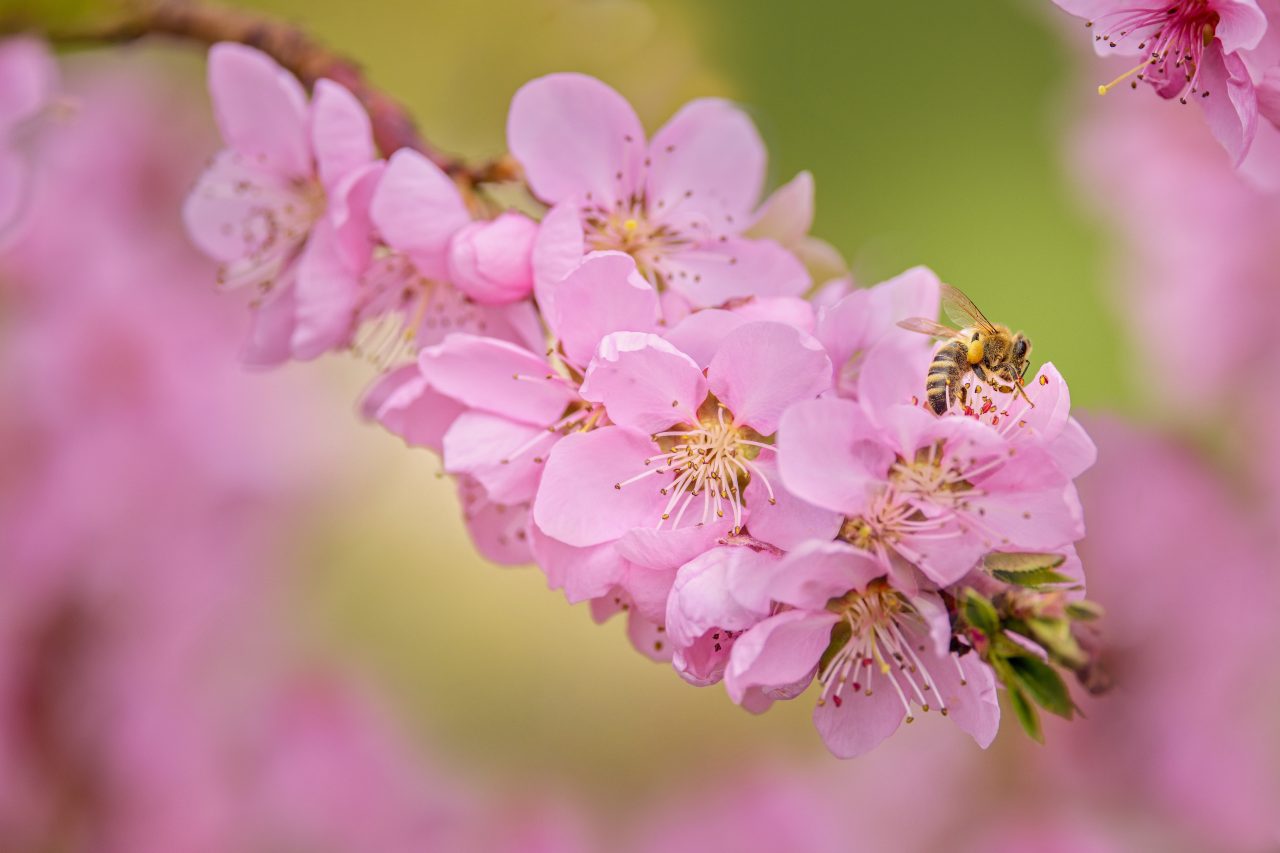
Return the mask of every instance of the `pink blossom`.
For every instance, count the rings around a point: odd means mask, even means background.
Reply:
[[[784,411],[794,402],[813,398],[829,385],[830,363],[817,341],[784,324],[761,322],[742,325],[724,338],[704,375],[695,360],[654,334],[619,333],[604,338],[581,387],[584,399],[600,404],[614,425],[565,438],[549,462],[534,505],[535,522],[545,534],[572,546],[585,547],[613,541],[636,528],[678,531],[684,526],[698,528],[727,519],[736,532],[746,524],[747,506],[746,486],[754,478],[773,491],[754,460],[773,451],[770,440]]]
[[[755,688],[776,699],[796,695],[816,676],[821,688],[813,720],[830,751],[845,759],[865,753],[914,717],[914,706],[925,712],[935,707],[986,747],[994,737],[1000,720],[992,671],[974,655],[951,652],[951,626],[945,605],[936,593],[922,589],[907,595],[884,582],[885,567],[878,559],[846,543],[813,543],[794,550],[757,579],[753,592],[787,607],[748,629],[734,643],[724,678],[730,697],[741,704]]]
[[[0,245],[9,238],[11,232],[15,229],[29,193],[31,180],[27,150],[39,119],[46,111],[57,85],[58,73],[52,57],[42,42],[29,38],[10,38],[0,41]]]
[[[955,583],[974,567],[982,555],[993,550],[1055,551],[1083,536],[1081,509],[1070,479],[1075,469],[1065,470],[1046,441],[1035,436],[1031,422],[1023,417],[1000,429],[965,416],[937,417],[917,406],[897,404],[878,412],[878,425],[860,405],[838,398],[798,403],[785,414],[779,431],[778,458],[782,481],[791,492],[810,503],[844,515],[839,537],[876,555],[900,586],[911,589],[911,573],[902,569],[903,560],[940,585]],[[1084,447],[1061,455],[1076,466],[1090,460],[1091,447],[1083,437]]]
[[[809,276],[796,257],[772,240],[745,238],[743,232],[752,225],[765,174],[765,148],[750,120],[740,110],[723,100],[705,99],[689,103],[646,143],[644,131],[632,108],[617,92],[595,79],[579,74],[553,74],[528,83],[515,94],[508,120],[508,142],[536,197],[552,206],[541,226],[533,254],[535,283],[540,304],[544,289],[568,272],[590,250],[619,250],[635,256],[640,272],[662,291],[672,291],[694,307],[714,306],[744,296],[799,296],[809,287]]]
[[[538,226],[523,214],[507,212],[488,222],[473,222],[455,234],[450,246],[449,263],[450,279],[459,290],[480,304],[506,304],[519,301],[532,294],[532,249]]]
[[[320,80],[310,104],[301,83],[264,53],[239,44],[223,43],[210,48],[209,86],[225,147],[202,177],[185,204],[184,217],[191,238],[207,255],[221,263],[218,279],[222,286],[252,288],[256,294],[255,324],[245,357],[254,363],[273,364],[288,358],[295,347],[309,353],[313,345],[309,304],[344,285],[367,262],[372,249],[367,218],[359,214],[358,196],[369,192],[379,173],[367,114],[351,93],[332,81]]]
[[[751,576],[768,572],[781,557],[780,550],[759,545],[727,544],[706,551],[679,568],[667,601],[664,625],[674,649],[673,664],[682,678],[700,687],[718,682],[722,678],[736,637],[771,614],[771,601],[758,596],[759,584],[753,584]]]
[[[1201,106],[1210,129],[1238,167],[1245,158],[1257,132],[1259,111],[1272,123],[1280,119],[1271,102],[1276,80],[1268,76],[1268,70],[1280,60],[1280,38],[1270,31],[1271,6],[1252,0],[1178,0],[1169,4],[1149,6],[1129,0],[1053,0],[1063,10],[1085,19],[1094,37],[1096,50],[1102,55],[1116,54],[1141,58],[1137,65],[1098,90],[1102,94],[1127,79],[1135,89],[1140,81],[1151,85],[1163,99],[1196,100]]]

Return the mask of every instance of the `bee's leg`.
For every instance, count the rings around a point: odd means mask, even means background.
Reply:
[[[1033,409],[1035,405],[1026,393],[1022,380],[1022,376],[1014,365],[1010,362],[1006,362],[994,368],[994,373],[1001,378],[1009,380],[1009,385],[996,387],[1003,393],[1015,393],[1028,403]]]

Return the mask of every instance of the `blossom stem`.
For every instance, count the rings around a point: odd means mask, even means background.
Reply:
[[[149,35],[165,35],[208,45],[220,42],[238,42],[264,51],[309,87],[323,77],[349,88],[370,115],[375,143],[386,157],[403,147],[419,151],[468,190],[480,184],[510,181],[519,178],[519,167],[508,155],[474,166],[434,148],[422,136],[404,106],[368,82],[357,62],[326,47],[297,26],[256,12],[193,0],[125,0],[109,18],[83,26],[41,26],[41,21],[24,16],[0,18],[0,33],[34,30],[55,44],[129,43]]]

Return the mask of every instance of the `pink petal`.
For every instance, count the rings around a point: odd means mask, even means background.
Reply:
[[[961,676],[948,656],[934,655],[926,661],[940,697],[947,708],[949,719],[972,737],[984,750],[992,743],[998,731],[1000,719],[1000,710],[993,672],[973,653],[957,658],[966,683],[961,685]]]
[[[491,501],[477,482],[464,477],[458,480],[459,501],[462,507],[464,520],[472,541],[481,556],[494,563],[511,566],[525,565],[533,562],[528,533],[528,505],[505,506]]]
[[[328,79],[321,79],[316,83],[313,94],[311,122],[311,143],[315,153],[318,171],[323,184],[330,192],[343,177],[373,161],[376,156],[369,117],[363,106],[346,88]]]
[[[610,333],[621,331],[647,332],[656,328],[660,313],[657,295],[652,286],[637,270],[634,259],[628,253],[610,252],[592,252],[559,283],[550,287],[550,305],[543,305],[544,315],[552,332],[559,340],[570,363],[584,367],[591,361],[601,340]]]
[[[765,451],[752,462],[759,474],[753,473],[745,491],[746,501],[751,510],[749,528],[752,536],[784,550],[791,550],[807,540],[829,540],[835,537],[843,520],[841,513],[814,505],[794,495],[784,486],[771,453]],[[765,477],[772,488],[773,504],[770,493],[765,484]]]
[[[808,272],[793,254],[772,240],[750,240],[731,236],[726,240],[702,244],[671,254],[663,259],[662,268],[670,287],[687,298],[695,307],[715,307],[735,299],[755,296],[802,296],[811,285]]]
[[[479,221],[468,224],[455,234],[450,245],[448,264],[450,281],[462,292],[478,303],[484,305],[503,305],[518,301],[530,295],[533,289],[532,256],[533,244],[538,232],[538,225],[522,213],[506,212],[491,221]]]
[[[988,549],[1039,551],[1054,551],[1084,537],[1084,528],[1078,501],[1073,486],[1033,492],[995,492],[974,497],[969,502],[971,511],[980,514],[983,528],[990,532],[984,536],[984,543]]]
[[[469,475],[483,486],[490,499],[508,505],[532,500],[542,473],[545,454],[549,453],[557,437],[542,427],[516,422],[500,416],[478,411],[468,411],[458,416],[443,437],[443,460],[446,473]]]
[[[545,427],[558,420],[575,394],[561,379],[547,378],[553,372],[545,360],[519,346],[496,339],[454,332],[443,343],[423,350],[418,358],[423,374],[436,390],[471,407]]]
[[[545,572],[550,589],[562,589],[569,603],[598,599],[609,593],[626,574],[627,562],[619,556],[613,544],[609,543],[587,547],[575,547],[549,537],[534,524],[530,531],[532,549],[539,567]]]
[[[839,619],[837,615],[826,612],[810,613],[803,610],[792,610],[776,615],[757,624],[736,640],[725,675],[726,690],[734,703],[742,703],[749,688],[794,684],[813,671],[830,642],[831,629]]]
[[[523,167],[529,187],[538,198],[550,204],[576,199],[594,201],[610,207],[616,199],[628,197],[635,188],[645,147],[645,134],[637,116],[624,98],[602,82],[582,74],[558,72],[526,83],[513,97],[507,124],[508,148]]]
[[[730,333],[751,320],[737,312],[719,309],[706,309],[688,314],[664,334],[664,338],[695,361],[703,370],[708,366],[724,339]]]
[[[410,446],[424,447],[440,453],[442,449],[444,435],[455,419],[467,409],[462,404],[433,390],[422,375],[417,364],[408,364],[382,375],[366,392],[361,403],[361,411],[364,417],[375,420],[390,432],[401,437]]]
[[[843,596],[851,591],[863,591],[870,581],[885,575],[886,569],[879,561],[866,552],[840,541],[810,541],[803,544],[784,556],[767,580],[767,594],[773,600],[807,610],[821,611],[831,599]]]
[[[965,528],[957,521],[952,520],[925,533],[902,536],[894,545],[894,550],[913,565],[930,580],[937,584],[944,586],[955,583],[972,571],[984,555],[992,549],[990,542],[983,534]]]
[[[1274,125],[1280,128],[1280,65],[1268,68],[1256,87],[1256,95],[1260,114]]]
[[[9,128],[33,116],[42,109],[54,94],[58,76],[57,66],[46,45],[37,38],[19,37],[5,37],[0,43],[0,137],[7,137]]]
[[[544,314],[549,314],[552,309],[552,288],[579,265],[587,251],[585,247],[583,231],[577,207],[569,202],[553,206],[542,219],[532,250],[532,264],[535,297]]]
[[[650,144],[646,187],[650,210],[670,210],[681,206],[698,210],[711,217],[714,229],[735,233],[745,227],[763,186],[766,156],[764,144],[750,118],[732,103],[718,99],[700,99],[688,103],[659,130]]]
[[[643,617],[634,607],[629,613],[627,629],[628,637],[635,649],[653,661],[665,663],[671,660],[673,650],[671,644],[667,641],[662,625]]]
[[[839,704],[832,698],[814,708],[813,721],[827,748],[837,758],[853,758],[867,753],[895,732],[905,717],[905,711],[897,695],[881,678],[877,688],[869,697],[862,691],[844,690]]]
[[[312,175],[312,161],[308,130],[308,114],[306,92],[296,78],[263,52],[241,44],[225,42],[214,45],[209,51],[208,82],[218,126],[227,145],[252,163],[259,163],[270,170],[295,178],[304,178]]]
[[[770,435],[777,430],[779,420],[786,409],[795,403],[813,399],[830,385],[831,365],[825,351],[816,340],[794,328],[780,323],[760,322],[744,325],[727,336],[710,364],[707,374],[710,390],[733,412],[735,423],[748,425],[763,435]]]
[[[732,519],[725,518],[703,525],[688,526],[675,530],[638,527],[627,531],[616,543],[620,554],[633,564],[653,569],[675,569],[714,547],[718,541],[728,535],[732,526]]]
[[[281,280],[252,312],[250,329],[241,351],[241,360],[247,365],[255,367],[272,367],[282,364],[292,356],[291,341],[295,325],[296,309],[295,282],[291,274],[286,278]]]
[[[534,520],[544,533],[572,546],[590,546],[617,539],[632,527],[657,526],[668,498],[660,494],[659,487],[669,482],[669,475],[659,475],[618,488],[614,486],[645,471],[644,460],[658,453],[657,446],[644,435],[619,427],[605,427],[591,432],[570,434],[559,443],[547,464],[534,506]]]
[[[372,202],[371,217],[386,244],[410,257],[422,276],[441,280],[447,277],[447,249],[452,235],[470,221],[470,216],[456,186],[445,173],[415,150],[403,149],[392,155]]]
[[[334,227],[344,259],[353,270],[365,271],[370,264],[376,240],[370,210],[373,197],[384,173],[386,164],[381,161],[373,161],[346,174],[333,188],[329,195],[325,217]]]
[[[777,438],[779,471],[784,484],[791,493],[813,504],[851,516],[865,512],[873,489],[877,487],[892,458],[892,452],[879,441],[861,409],[854,403],[838,399],[823,399],[796,404],[782,417]]]
[[[627,562],[627,568],[618,586],[630,597],[635,613],[647,620],[660,624],[665,620],[666,604],[676,573],[676,567],[655,568]]]
[[[697,424],[697,412],[707,393],[707,383],[698,365],[686,355],[656,335],[630,332],[620,332],[605,336],[580,388],[582,399],[603,404],[612,422],[649,434],[657,433],[677,423]]]
[[[1218,20],[1214,28],[1214,36],[1221,44],[1223,54],[1233,54],[1239,51],[1248,51],[1258,46],[1268,29],[1268,19],[1255,0],[1215,0],[1213,8],[1218,16]]]
[[[756,211],[752,225],[745,236],[772,239],[785,246],[791,246],[803,239],[808,234],[812,224],[814,209],[814,182],[811,172],[802,171],[786,184],[774,191]]]
[[[811,335],[815,326],[815,315],[812,303],[805,299],[794,297],[753,297],[731,307],[733,312],[747,321],[771,321],[785,324]]]
[[[340,254],[336,236],[329,223],[322,221],[314,230],[298,263],[297,284],[295,293],[297,322],[292,334],[291,343],[293,354],[300,359],[310,359],[347,343],[352,328],[359,285],[358,275],[347,266]]]
[[[739,546],[721,546],[708,551],[683,564],[677,573],[667,603],[665,624],[672,641],[679,647],[688,647],[714,627],[743,632],[768,615],[767,609],[759,610],[745,607],[733,594],[730,582],[731,572],[749,571],[760,566],[768,566],[778,561],[776,556]]]
[[[20,218],[26,206],[29,187],[28,167],[22,158],[11,151],[0,149],[0,249],[4,246],[5,242],[16,234]]]
[[[1196,96],[1212,133],[1228,152],[1234,166],[1239,166],[1247,155],[1257,129],[1258,102],[1254,87],[1242,60],[1235,54],[1223,54],[1220,44],[1216,41],[1204,50],[1200,74],[1200,90],[1210,92],[1210,97]]]

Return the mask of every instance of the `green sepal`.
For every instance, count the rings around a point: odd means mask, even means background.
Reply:
[[[1029,553],[993,552],[984,559],[984,567],[994,578],[1003,582],[1026,587],[1035,587],[1052,584],[1071,583],[1072,579],[1053,570],[1065,563],[1065,557],[1059,554],[1045,553]]]
[[[1031,655],[1009,657],[1006,662],[1019,687],[1025,690],[1035,702],[1049,712],[1070,720],[1074,716],[1075,706],[1060,675],[1047,663]]]
[[[1100,604],[1086,600],[1067,603],[1065,610],[1067,616],[1076,621],[1093,621],[1102,617],[1105,611]]]
[[[1084,663],[1085,655],[1071,632],[1070,622],[1066,619],[1033,618],[1027,619],[1026,623],[1034,638],[1051,656],[1053,660],[1071,668],[1078,667]]]
[[[1013,708],[1015,715],[1026,734],[1039,743],[1044,744],[1044,738],[1037,710],[1022,691],[1015,686],[1011,686],[1007,692],[1009,703]]]
[[[968,624],[976,630],[989,637],[1000,636],[1000,618],[992,602],[975,590],[969,588],[964,591],[962,604],[964,617]]]

